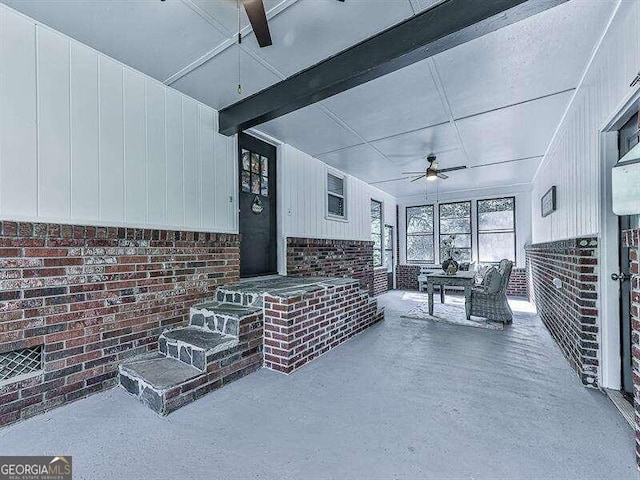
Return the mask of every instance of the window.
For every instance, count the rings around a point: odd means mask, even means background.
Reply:
[[[242,192],[269,197],[269,173],[268,158],[242,148],[242,161],[241,184]]]
[[[344,178],[330,173],[327,173],[327,211],[330,216],[345,218],[346,217],[345,210],[345,199]]]
[[[435,263],[434,244],[434,210],[433,205],[406,207],[406,229],[407,233],[406,240],[406,244],[407,262],[422,263]]]
[[[371,200],[371,238],[374,243],[373,248],[373,263],[375,267],[382,266],[382,236],[383,232],[382,213],[382,203],[375,200]]]
[[[454,247],[460,252],[456,260],[460,262],[471,262],[472,258],[471,212],[471,201],[442,204],[439,205],[439,215],[440,229],[439,233],[440,241],[440,261],[444,261],[443,241],[450,235],[455,235]]]
[[[384,232],[384,263],[389,273],[393,272],[393,260],[394,256],[393,251],[393,226],[385,225]]]
[[[515,246],[516,242],[515,231],[515,200],[512,196],[507,198],[503,198],[484,200],[478,200],[477,204],[478,210],[478,250],[480,262],[498,262],[502,259],[507,259],[515,261]]]

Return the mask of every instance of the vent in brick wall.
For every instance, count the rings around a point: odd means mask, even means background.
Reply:
[[[0,382],[2,382],[17,377],[35,372],[41,370],[41,354],[42,350],[41,346],[27,348],[4,353],[0,353]]]

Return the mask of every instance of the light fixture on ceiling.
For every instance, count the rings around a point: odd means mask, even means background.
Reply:
[[[438,177],[437,171],[435,170],[429,169],[426,174],[426,180],[431,181],[433,181],[437,179]]]

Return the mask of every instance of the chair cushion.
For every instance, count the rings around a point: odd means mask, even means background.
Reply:
[[[476,286],[481,286],[484,284],[484,280],[486,273],[491,267],[487,265],[488,266],[482,265],[477,265],[477,267],[475,271],[474,282]]]
[[[501,284],[502,276],[496,267],[490,267],[487,271],[484,277],[482,284],[484,288],[486,293],[490,294],[497,293],[500,289]]]

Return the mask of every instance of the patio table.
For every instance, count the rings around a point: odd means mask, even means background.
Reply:
[[[466,318],[470,320],[471,289],[474,281],[475,273],[467,271],[459,271],[452,276],[444,272],[431,272],[426,274],[426,282],[428,297],[429,314],[433,316],[434,302],[433,296],[434,294],[434,285],[440,285],[441,295],[441,303],[444,303],[444,296],[443,292],[445,286],[458,286],[464,288],[465,302],[465,308]]]

